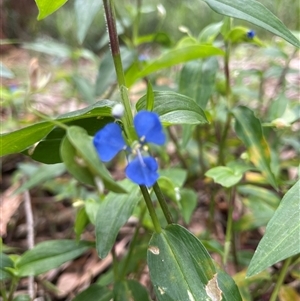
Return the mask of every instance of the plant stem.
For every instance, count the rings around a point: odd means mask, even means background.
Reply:
[[[280,273],[273,291],[271,296],[269,300],[270,301],[276,301],[280,288],[286,276],[288,269],[289,266],[292,260],[292,257],[290,257],[285,260],[280,272]]]
[[[135,45],[137,41],[140,21],[141,15],[141,10],[142,0],[137,0],[136,6],[137,12],[137,13],[133,26],[133,41],[134,45]]]
[[[6,291],[5,287],[4,282],[0,282],[0,288],[1,294],[3,301],[8,301],[7,294],[6,296]]]
[[[227,116],[226,122],[224,128],[224,130],[222,134],[221,140],[219,144],[219,152],[218,161],[218,165],[224,165],[225,163],[224,155],[224,151],[226,146],[226,142],[227,136],[230,126],[231,122],[231,118],[232,118],[230,113],[228,113]]]
[[[146,212],[146,208],[144,205],[141,210],[139,221],[139,223],[135,229],[135,231],[130,244],[128,252],[126,256],[126,257],[121,274],[121,279],[123,279],[125,278],[127,269],[131,259],[134,248],[136,245],[137,240],[140,228],[141,228],[141,225]]]
[[[162,193],[158,183],[156,182],[153,187],[155,193],[164,215],[166,219],[168,224],[172,224],[173,223],[173,219],[171,214],[168,208],[168,206],[164,197],[163,193]]]
[[[19,279],[18,277],[14,277],[12,280],[10,287],[8,299],[8,301],[12,301],[13,300],[13,296],[18,284]]]
[[[103,0],[104,10],[105,12],[106,22],[108,30],[111,49],[114,65],[117,77],[117,81],[120,89],[122,102],[124,106],[126,114],[122,120],[123,120],[125,127],[129,132],[126,133],[131,137],[130,131],[129,130],[133,123],[133,118],[132,114],[131,107],[126,86],[124,71],[121,58],[119,43],[118,36],[116,28],[116,20],[114,8],[113,4],[113,0]]]
[[[206,167],[203,159],[204,155],[202,139],[202,129],[200,125],[197,125],[196,128],[197,141],[199,153],[199,161],[201,168],[201,175],[205,175],[204,174],[206,170]]]
[[[140,188],[147,206],[149,213],[153,223],[154,227],[156,233],[161,233],[162,231],[161,226],[157,217],[153,204],[146,186],[142,185],[140,185]]]
[[[224,70],[226,82],[226,92],[227,104],[228,110],[230,110],[231,104],[231,97],[230,76],[230,69],[229,65],[230,55],[230,43],[226,41],[225,44],[225,49],[224,66]],[[219,150],[218,165],[224,165],[224,151],[226,146],[226,142],[228,131],[230,127],[231,120],[231,116],[230,112],[228,112],[226,121],[224,129],[219,146]]]
[[[232,232],[233,216],[234,205],[235,191],[235,186],[233,187],[231,187],[229,193],[229,204],[227,222],[225,240],[224,253],[223,262],[224,266],[226,266],[230,249],[231,247]]]

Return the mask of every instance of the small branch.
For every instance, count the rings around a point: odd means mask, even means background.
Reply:
[[[32,249],[34,246],[34,223],[32,210],[31,201],[30,195],[28,190],[27,189],[24,193],[24,205],[26,218],[27,234],[27,239],[28,249]],[[29,275],[28,280],[28,293],[31,299],[32,300],[33,300],[35,296],[34,283],[34,277]]]

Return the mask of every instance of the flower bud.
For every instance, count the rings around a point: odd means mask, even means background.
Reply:
[[[124,113],[124,108],[123,104],[119,103],[115,105],[112,109],[112,116],[117,119],[121,119],[123,117]]]

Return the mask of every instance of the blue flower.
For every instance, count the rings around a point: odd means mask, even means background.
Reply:
[[[256,34],[254,30],[250,30],[247,32],[247,36],[249,39],[253,39]]]
[[[159,176],[157,172],[158,165],[155,159],[150,156],[143,156],[142,152],[145,147],[145,144],[150,143],[161,145],[165,143],[166,138],[161,123],[157,114],[153,112],[141,111],[134,117],[134,125],[139,141],[134,143],[132,147],[127,146],[123,136],[121,127],[116,123],[110,123],[97,132],[93,140],[94,145],[100,158],[104,162],[111,161],[121,150],[125,150],[130,154],[134,155],[134,158],[130,161],[125,170],[126,176],[138,185],[152,186],[157,180]]]

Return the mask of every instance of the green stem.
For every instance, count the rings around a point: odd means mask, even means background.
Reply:
[[[218,165],[223,165],[225,164],[224,153],[226,146],[226,141],[229,129],[230,129],[231,119],[232,117],[230,113],[227,114],[227,119],[225,124],[223,133],[222,134],[221,140],[219,144],[219,152],[218,161]]]
[[[173,223],[173,219],[171,214],[168,208],[168,206],[163,194],[161,191],[161,190],[158,183],[156,182],[153,187],[155,193],[164,215],[166,219],[168,224],[172,224]]]
[[[203,147],[202,136],[202,129],[200,125],[197,125],[196,129],[197,141],[199,153],[199,161],[201,168],[201,175],[205,175],[204,174],[206,170],[206,167],[203,159],[204,155]]]
[[[5,287],[4,282],[0,282],[0,286],[1,294],[3,301],[8,301],[7,294],[6,296],[6,291]]]
[[[230,188],[229,197],[229,204],[227,222],[225,240],[224,253],[223,262],[224,266],[226,266],[231,246],[232,235],[233,215],[234,205],[235,191],[235,187],[231,187],[233,188]]]
[[[140,185],[140,188],[147,206],[149,213],[153,223],[154,227],[156,233],[161,233],[162,231],[161,226],[157,217],[153,204],[146,186],[142,185]]]
[[[125,115],[122,119],[126,133],[130,139],[134,140],[131,130],[133,123],[133,118],[130,101],[128,95],[128,90],[126,86],[124,71],[121,58],[119,43],[117,31],[116,26],[116,20],[113,2],[113,0],[103,0],[104,9],[105,13],[107,26],[108,30],[111,49],[114,65],[117,77],[117,81],[119,86],[122,102],[124,106],[125,110]]]
[[[270,301],[276,301],[279,291],[281,286],[284,281],[285,278],[288,271],[289,266],[292,260],[292,257],[289,257],[289,258],[285,260],[280,272],[280,273],[273,291],[271,296],[269,300]]]
[[[124,279],[126,275],[126,272],[132,256],[132,254],[136,245],[137,240],[138,242],[138,237],[139,231],[141,227],[142,222],[146,212],[146,208],[144,205],[143,207],[140,214],[139,223],[135,229],[135,231],[130,244],[128,252],[126,256],[126,257],[121,274],[121,279]]]
[[[17,287],[19,279],[18,277],[14,277],[12,280],[10,287],[8,299],[8,301],[12,301],[13,299],[14,293]]]
[[[230,110],[231,104],[231,97],[230,76],[230,69],[229,65],[230,57],[230,43],[226,41],[225,44],[224,68],[225,77],[226,81],[226,92],[227,104],[228,110]],[[224,151],[226,146],[226,142],[228,131],[230,127],[231,117],[231,115],[228,111],[226,121],[224,129],[219,146],[219,153],[218,164],[220,165],[224,165]]]
[[[140,20],[141,16],[141,12],[142,0],[137,0],[136,6],[137,10],[137,14],[133,25],[133,41],[134,45],[136,45],[137,37],[138,39]]]

